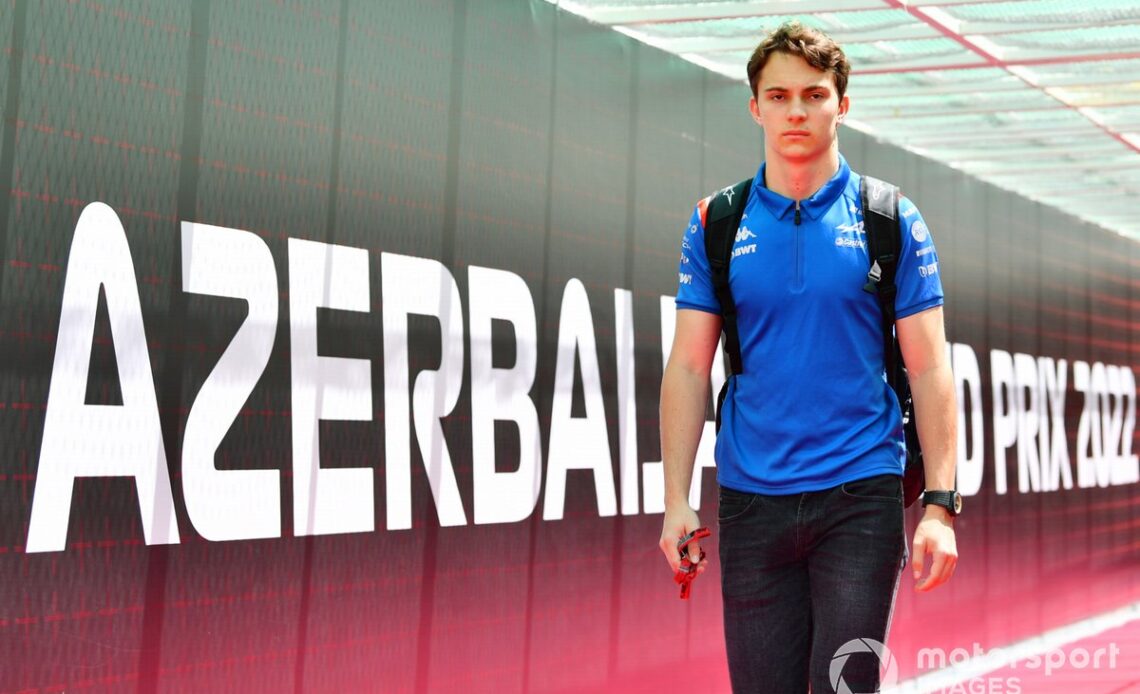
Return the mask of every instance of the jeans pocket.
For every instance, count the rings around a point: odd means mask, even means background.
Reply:
[[[751,509],[757,498],[756,494],[742,492],[721,486],[718,495],[718,523],[722,525],[732,522],[744,516]]]
[[[840,486],[844,497],[854,500],[876,501],[890,503],[902,503],[903,497],[901,477],[894,474],[884,474],[847,482]]]

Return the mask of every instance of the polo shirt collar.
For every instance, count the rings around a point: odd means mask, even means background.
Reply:
[[[839,169],[834,176],[810,197],[800,202],[801,214],[814,221],[826,212],[847,186],[851,175],[851,171],[844,157],[839,155]],[[753,183],[754,194],[775,218],[782,220],[795,209],[795,201],[778,194],[767,188],[765,184],[766,162],[761,164]]]

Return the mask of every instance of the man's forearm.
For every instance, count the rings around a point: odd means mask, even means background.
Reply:
[[[912,378],[910,382],[914,403],[917,429],[922,448],[927,489],[948,490],[954,488],[957,456],[957,415],[956,394],[949,362],[942,361],[925,372]]]
[[[666,507],[687,502],[696,452],[703,432],[710,387],[708,376],[693,372],[669,363],[662,380],[660,408],[661,446],[663,459],[665,496]]]

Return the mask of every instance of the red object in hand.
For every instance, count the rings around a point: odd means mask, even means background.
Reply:
[[[702,549],[697,563],[693,563],[688,556],[687,548],[690,543],[710,536],[711,532],[708,528],[702,527],[691,532],[679,540],[677,546],[678,551],[681,555],[680,567],[677,571],[674,578],[675,582],[680,585],[680,599],[687,600],[690,596],[692,583],[698,575],[697,571],[699,563],[705,559],[706,553]]]

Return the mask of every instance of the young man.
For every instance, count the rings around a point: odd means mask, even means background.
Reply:
[[[716,444],[719,486],[719,540],[727,656],[734,692],[832,692],[836,681],[829,669],[838,649],[853,638],[885,641],[905,551],[901,478],[905,459],[899,403],[885,380],[881,312],[875,295],[864,290],[870,264],[862,222],[859,175],[851,171],[838,150],[837,129],[850,107],[845,91],[850,67],[842,51],[828,36],[793,23],[779,28],[759,44],[748,65],[751,116],[764,131],[765,157],[749,192],[730,265],[730,285],[736,308],[744,373],[730,379]],[[702,525],[687,501],[694,459],[705,418],[710,369],[722,327],[721,308],[713,289],[704,245],[706,198],[697,205],[683,242],[675,337],[661,389],[661,428],[665,473],[666,510],[660,546],[674,572],[680,563],[676,540]],[[956,397],[945,350],[941,287],[933,243],[915,206],[903,197],[899,205],[903,239],[897,267],[896,331],[910,380],[925,461],[927,502],[946,496],[928,493],[955,489]],[[952,510],[929,502],[912,540],[912,569],[917,591],[929,591],[950,578],[957,560]],[[874,653],[853,654],[842,666],[842,680],[850,692],[877,691],[880,663]],[[930,575],[920,579],[927,554],[933,557]],[[695,563],[700,551],[694,542],[688,552]]]

